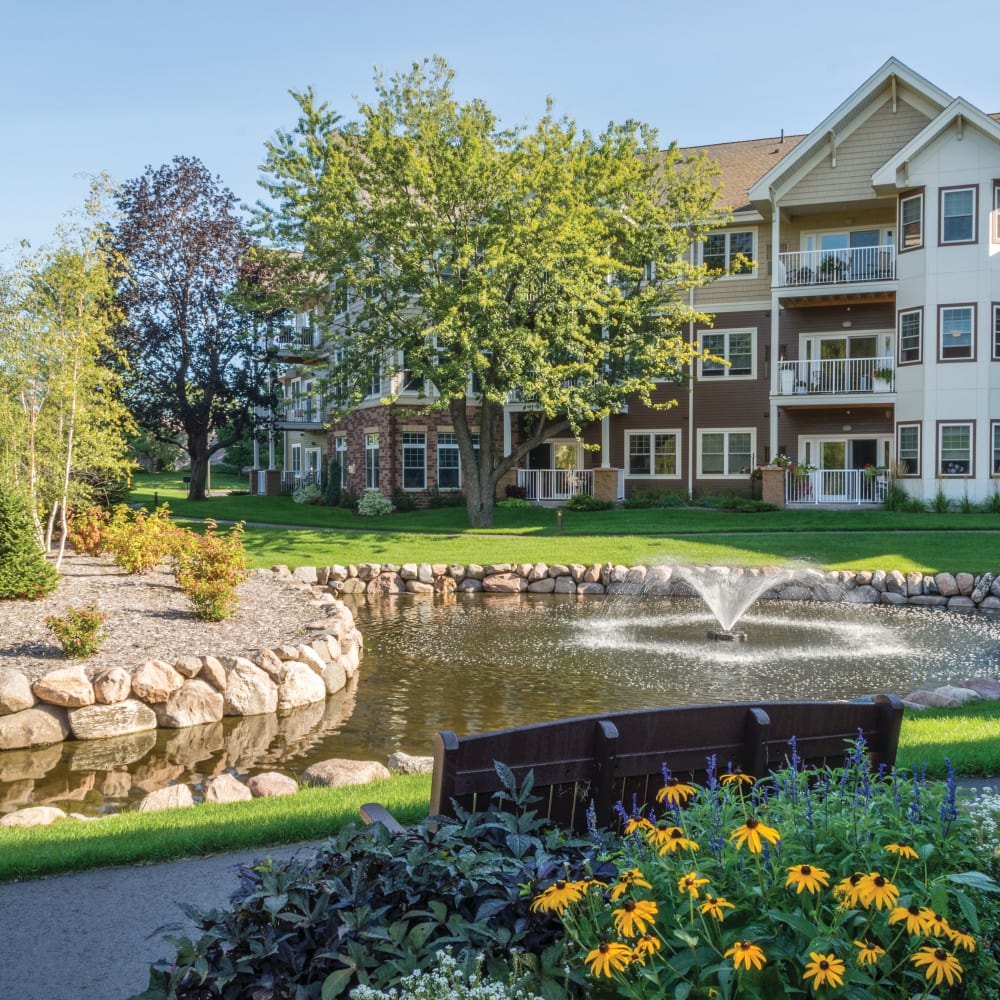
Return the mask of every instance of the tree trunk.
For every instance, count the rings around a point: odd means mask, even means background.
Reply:
[[[188,448],[191,461],[189,490],[187,500],[201,500],[206,499],[209,453],[207,434],[203,433],[195,435],[188,434]]]
[[[467,480],[466,493],[468,518],[470,527],[475,528],[488,528],[493,526],[494,496],[493,488],[489,486],[484,490],[477,476],[470,476]]]

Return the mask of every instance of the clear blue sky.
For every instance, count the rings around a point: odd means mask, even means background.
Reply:
[[[482,98],[509,124],[536,120],[550,95],[559,111],[592,129],[633,116],[657,126],[663,140],[689,145],[808,131],[892,55],[954,96],[963,96],[987,112],[1000,111],[1000,83],[995,56],[1000,10],[997,0],[909,0],[839,0],[833,3],[780,0],[764,5],[718,0],[625,0],[503,0],[486,4],[472,0],[300,0],[286,5],[258,0],[128,0],[1,0],[0,133],[6,138],[0,162],[0,252],[27,238],[36,246],[47,241],[66,211],[81,207],[87,184],[79,175],[107,171],[120,182],[182,154],[197,156],[245,202],[257,199],[257,171],[266,137],[295,121],[295,106],[286,91],[310,86],[335,109],[351,118],[357,96],[369,97],[374,66],[391,73],[431,54],[442,54],[456,71],[459,96]]]

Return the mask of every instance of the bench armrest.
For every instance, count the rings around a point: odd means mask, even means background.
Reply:
[[[376,803],[368,803],[361,806],[359,811],[362,821],[367,825],[372,825],[380,822],[390,833],[399,834],[404,832],[404,828],[383,805]]]

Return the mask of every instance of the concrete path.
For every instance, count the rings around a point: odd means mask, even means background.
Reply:
[[[105,869],[0,885],[0,999],[5,1000],[125,1000],[147,988],[150,964],[173,955],[173,947],[163,940],[163,933],[190,932],[194,929],[176,904],[187,903],[203,909],[225,905],[238,884],[235,867],[268,856],[281,861],[299,853],[313,853],[315,843],[151,865]]]

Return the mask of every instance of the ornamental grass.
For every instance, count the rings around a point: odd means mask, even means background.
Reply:
[[[664,785],[653,808],[634,803],[622,809],[623,837],[604,835],[606,854],[619,874],[613,879],[560,880],[541,889],[532,906],[561,920],[570,942],[571,968],[586,970],[589,996],[641,998],[821,996],[872,998],[987,997],[998,979],[995,954],[997,884],[981,869],[974,819],[957,806],[955,781],[929,782],[922,773],[873,771],[861,738],[841,768],[802,769],[793,740],[788,766],[760,780],[732,771],[720,774],[710,758],[707,785],[697,789],[664,770]]]

